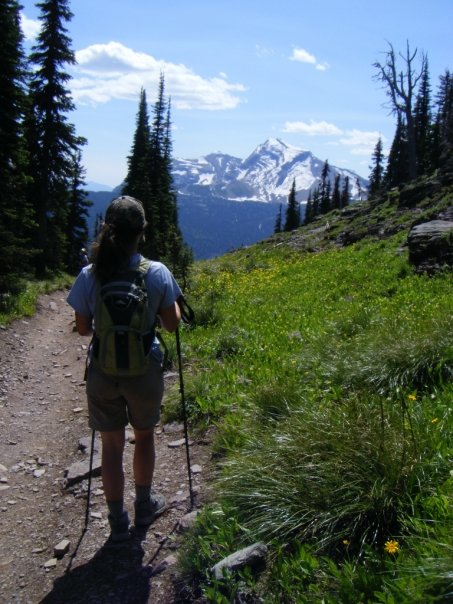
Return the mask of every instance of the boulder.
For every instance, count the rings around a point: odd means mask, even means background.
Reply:
[[[453,221],[449,220],[432,220],[432,221],[416,225],[410,231],[408,235],[409,260],[415,267],[418,272],[427,272],[431,274],[442,268],[448,267],[453,268]]]
[[[89,477],[90,467],[89,459],[81,461],[78,461],[74,463],[66,469],[63,484],[64,488],[67,488]],[[93,457],[92,476],[101,476],[101,457],[95,454]]]
[[[211,568],[211,572],[214,574],[215,578],[219,580],[223,578],[224,570],[229,571],[239,570],[246,566],[255,567],[264,563],[268,551],[267,546],[263,543],[259,542],[236,552],[226,557]]]

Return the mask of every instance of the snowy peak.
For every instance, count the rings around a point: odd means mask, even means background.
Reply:
[[[319,184],[324,163],[309,151],[299,149],[277,138],[270,138],[255,149],[245,160],[219,153],[213,153],[195,160],[176,159],[173,164],[173,173],[176,187],[181,194],[211,195],[238,201],[248,200],[280,203],[286,201],[294,179],[299,200],[306,200],[309,191]],[[357,178],[363,191],[367,188],[367,182],[351,171],[330,166],[330,180],[333,182],[338,173],[342,178],[349,176],[352,198],[358,196]]]
[[[276,138],[270,138],[257,147],[250,156],[246,159],[244,163],[254,160],[255,156],[266,157],[266,156],[273,159],[282,165],[290,162],[301,153],[301,150],[293,146],[286,143],[280,139]]]

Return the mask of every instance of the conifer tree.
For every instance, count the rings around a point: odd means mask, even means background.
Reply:
[[[153,120],[150,137],[150,153],[149,162],[150,178],[153,206],[153,225],[156,235],[156,242],[155,257],[160,258],[164,257],[166,253],[166,234],[169,226],[166,220],[167,214],[165,207],[168,200],[167,180],[164,172],[166,168],[164,158],[165,118],[166,113],[164,76],[161,73],[158,92],[158,96],[153,108]]]
[[[362,189],[360,179],[357,175],[356,180],[356,185],[358,193],[358,197],[359,201],[362,201]]]
[[[66,268],[72,274],[77,274],[81,267],[81,252],[82,248],[86,248],[88,239],[88,229],[87,220],[89,208],[92,204],[87,198],[87,192],[83,189],[84,181],[84,170],[81,163],[81,152],[79,149],[73,159],[73,172],[69,200],[68,223],[68,248],[66,262]]]
[[[139,107],[136,120],[136,126],[131,153],[128,157],[128,170],[123,187],[122,194],[134,197],[142,202],[148,215],[150,211],[151,196],[150,191],[149,173],[150,137],[150,131],[148,111],[146,95],[146,91],[142,88],[140,94]]]
[[[312,210],[310,221],[314,219],[319,215],[320,211],[320,191],[319,187],[316,187],[313,193]]]
[[[431,173],[433,168],[432,161],[433,134],[432,121],[431,95],[428,66],[428,60],[424,64],[422,75],[414,109],[414,120],[416,149],[417,167],[417,175],[420,176]]]
[[[308,194],[305,211],[304,221],[304,225],[308,224],[312,221],[313,217],[313,211],[312,196],[311,189]]]
[[[406,126],[403,120],[399,117],[397,121],[397,125],[394,137],[389,154],[384,179],[385,188],[388,189],[399,186],[409,180],[408,170]]]
[[[325,160],[322,171],[321,175],[320,192],[320,200],[319,213],[324,214],[330,211],[330,183],[329,179],[330,167],[328,161],[329,160]]]
[[[372,155],[372,163],[371,172],[369,178],[369,183],[368,194],[370,198],[378,196],[382,188],[384,173],[384,160],[382,139],[379,137]]]
[[[278,210],[275,222],[274,229],[274,233],[280,233],[282,230],[282,204],[279,204],[279,210]]]
[[[132,150],[128,160],[128,173],[126,177],[123,193],[140,199],[144,206],[148,224],[145,234],[145,240],[142,246],[143,254],[150,258],[162,261],[180,278],[185,279],[188,268],[193,260],[190,248],[185,244],[179,227],[177,201],[171,170],[172,154],[171,125],[171,102],[165,100],[165,83],[163,73],[160,79],[157,99],[153,109],[153,122],[150,128],[145,90],[141,91]]]
[[[29,59],[34,67],[30,85],[31,109],[29,124],[30,158],[33,174],[33,182],[30,193],[30,198],[34,204],[36,221],[38,225],[36,244],[39,252],[37,258],[37,274],[42,275],[49,269],[63,269],[67,243],[68,207],[73,169],[73,159],[84,140],[76,135],[74,126],[68,121],[67,114],[75,108],[67,86],[70,76],[65,70],[66,66],[75,64],[75,58],[65,25],[72,17],[68,0],[45,0],[37,5],[40,9],[41,30]]]
[[[343,208],[347,207],[350,203],[350,196],[349,179],[349,175],[344,178],[343,186],[341,192],[341,208]]]
[[[179,226],[177,202],[177,195],[173,185],[172,166],[171,110],[171,99],[169,99],[166,108],[166,112],[163,130],[164,132],[162,152],[162,201],[160,209],[161,230],[165,241],[162,246],[162,253],[166,256],[176,259],[181,255],[183,242],[182,235]],[[173,260],[173,265],[176,271],[176,268],[177,260]]]
[[[336,174],[334,182],[334,186],[332,196],[332,209],[340,209],[341,207],[341,203],[340,182],[341,178],[340,174]]]
[[[296,184],[294,178],[291,189],[289,194],[287,207],[286,212],[284,230],[287,231],[292,231],[300,226],[300,220],[299,205],[296,198]]]
[[[23,130],[23,123],[26,110],[26,69],[23,48],[23,37],[20,25],[20,6],[16,0],[0,0],[0,219],[0,294],[10,292],[19,285],[19,278],[27,275],[30,271],[32,256],[31,233],[32,228],[31,209],[26,196],[27,181],[26,176],[28,159]]]
[[[437,118],[439,142],[439,156],[438,163],[440,175],[444,183],[449,183],[453,182],[453,77],[448,69],[440,79],[440,88],[437,101],[439,109]]]

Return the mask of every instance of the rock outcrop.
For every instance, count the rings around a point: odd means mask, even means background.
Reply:
[[[410,231],[408,235],[409,258],[410,262],[414,265],[417,272],[426,272],[432,274],[441,269],[448,268],[453,268],[453,208],[449,208],[442,216],[442,219],[438,219],[416,225]]]

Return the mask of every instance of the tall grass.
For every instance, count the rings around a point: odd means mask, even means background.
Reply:
[[[397,252],[404,238],[401,234],[386,243],[362,243],[349,248],[302,255],[284,249],[259,246],[198,266],[191,295],[202,306],[212,302],[214,319],[184,334],[186,356],[195,360],[187,390],[193,420],[217,425],[216,451],[222,454],[221,473],[214,490],[216,499],[242,529],[236,543],[261,539],[271,545],[272,553],[265,586],[258,584],[256,590],[279,590],[270,601],[310,602],[293,589],[292,579],[305,567],[305,588],[321,601],[404,601],[403,593],[417,600],[447,593],[445,574],[430,582],[417,581],[407,569],[426,567],[426,577],[435,551],[443,556],[451,550],[452,492],[451,486],[453,369],[453,280],[446,274],[431,278],[413,275],[405,255]],[[202,563],[208,567],[216,555],[212,548]],[[203,541],[203,530],[197,534],[198,549]],[[388,542],[398,544],[388,553],[385,548]]]

